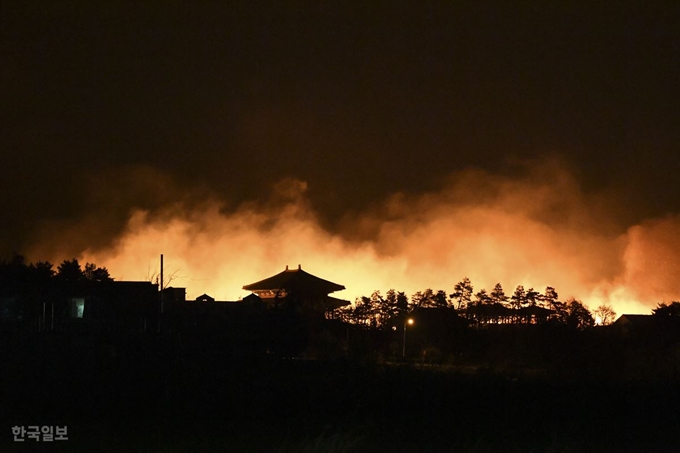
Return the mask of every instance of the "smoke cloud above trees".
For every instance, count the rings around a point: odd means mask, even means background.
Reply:
[[[509,290],[518,284],[542,290],[547,286],[556,287],[562,300],[574,296],[592,308],[604,303],[612,305],[617,312],[647,312],[659,303],[679,297],[680,216],[672,215],[626,225],[619,213],[624,210],[625,200],[610,191],[586,192],[572,170],[559,159],[513,162],[513,173],[499,174],[473,168],[451,173],[438,190],[422,193],[396,193],[367,209],[348,213],[330,226],[310,200],[308,183],[295,179],[283,179],[274,184],[269,199],[232,206],[208,190],[186,190],[164,174],[136,169],[122,176],[128,182],[119,193],[94,190],[92,206],[102,205],[84,218],[61,225],[53,224],[38,234],[27,257],[61,262],[70,255],[105,266],[117,280],[140,280],[157,270],[159,254],[166,256],[166,269],[175,272],[174,286],[186,286],[190,299],[206,292],[217,299],[232,300],[246,294],[239,289],[245,284],[281,271],[285,266],[301,264],[308,271],[346,286],[346,290],[335,295],[350,300],[377,290],[395,288],[409,294],[428,288],[450,290],[466,275],[476,289],[491,290],[498,281]],[[124,222],[110,214],[119,203]],[[130,202],[141,196],[150,200],[147,205]]]

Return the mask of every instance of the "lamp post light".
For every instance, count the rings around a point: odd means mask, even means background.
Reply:
[[[409,325],[413,325],[414,321],[412,318],[408,318],[408,319],[404,321],[403,330],[403,341],[402,354],[402,358],[406,357],[405,356],[406,342],[406,330],[407,324]]]

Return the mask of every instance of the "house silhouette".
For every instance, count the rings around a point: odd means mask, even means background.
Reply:
[[[337,284],[313,275],[305,271],[298,265],[297,269],[290,269],[287,265],[285,270],[271,277],[243,286],[245,290],[251,291],[258,296],[269,306],[278,306],[290,304],[297,304],[313,311],[322,312],[349,305],[348,301],[329,296],[330,293],[346,289],[343,285]]]

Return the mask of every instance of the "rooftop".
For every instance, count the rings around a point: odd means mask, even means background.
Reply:
[[[280,273],[257,282],[243,286],[243,289],[251,291],[270,291],[285,290],[289,292],[297,290],[302,290],[306,292],[310,292],[326,294],[337,291],[344,290],[344,286],[320,278],[306,272],[298,265],[298,269],[290,269],[286,265],[286,269]]]

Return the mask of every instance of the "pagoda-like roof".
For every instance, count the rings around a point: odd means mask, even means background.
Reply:
[[[327,295],[326,300],[327,306],[328,306],[332,309],[334,309],[350,305],[350,302],[346,300],[335,298]]]
[[[286,265],[286,269],[280,273],[260,281],[247,285],[243,286],[243,289],[251,291],[272,291],[285,290],[288,292],[298,290],[322,294],[328,294],[336,291],[345,290],[344,286],[317,277],[302,270],[300,266],[296,269],[289,269]]]

